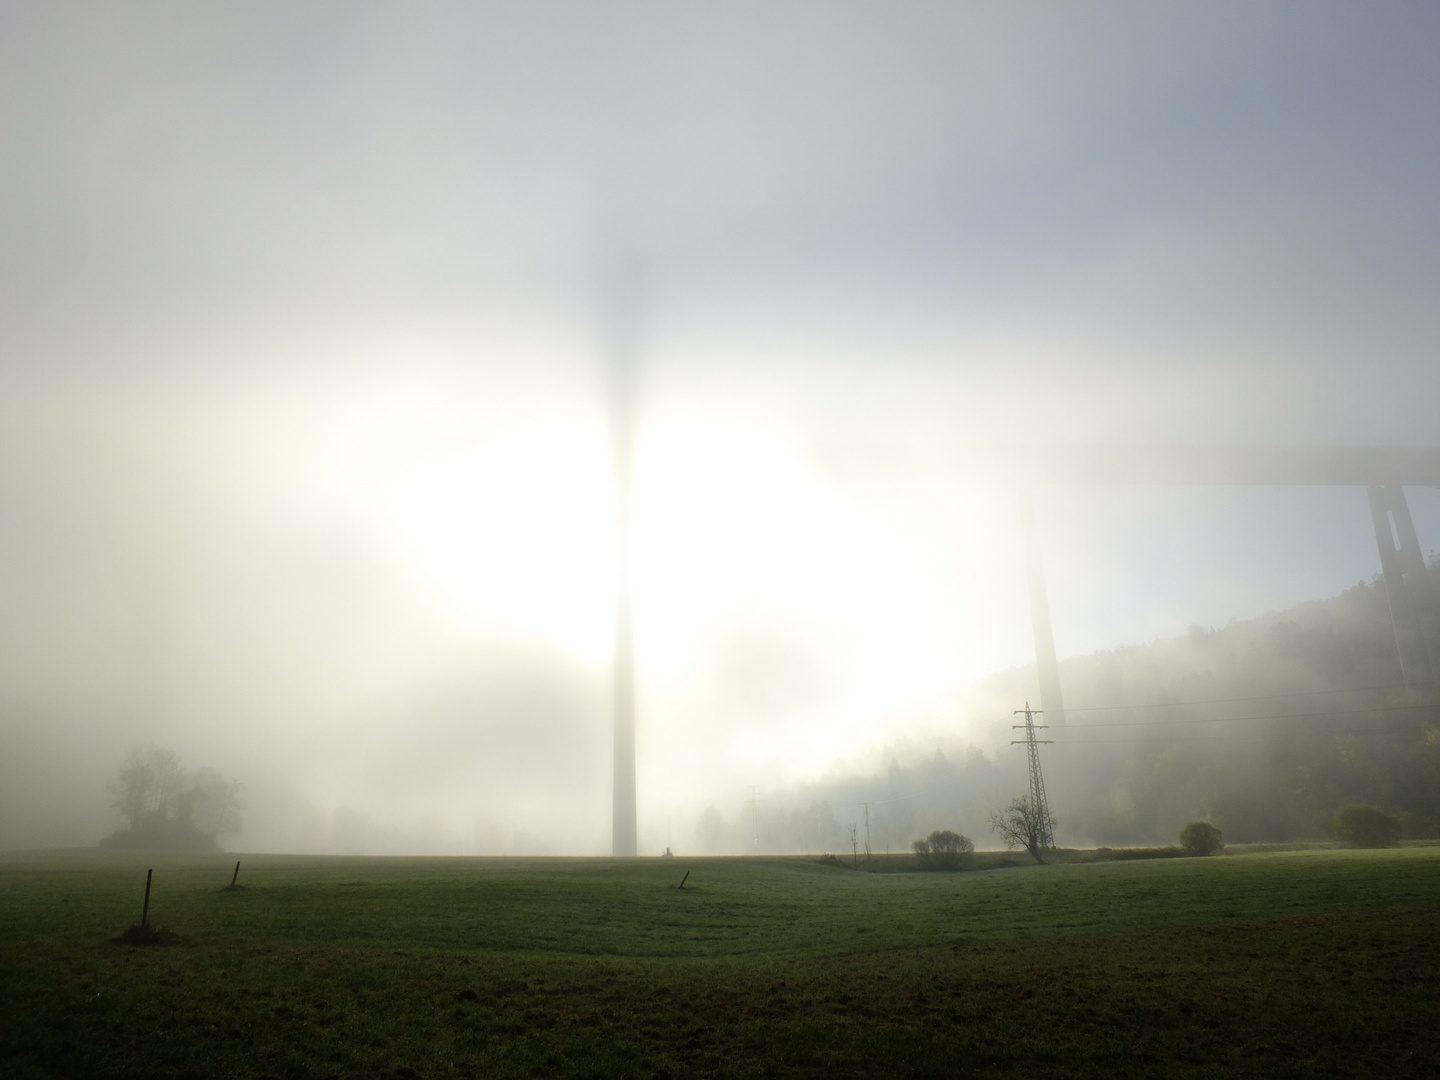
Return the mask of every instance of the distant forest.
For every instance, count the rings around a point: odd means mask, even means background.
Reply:
[[[1336,810],[1347,802],[1373,805],[1401,818],[1405,838],[1440,837],[1440,694],[1435,686],[1403,688],[1384,584],[1378,578],[1334,596],[1225,626],[1066,660],[1060,663],[1068,723],[1047,733],[1055,742],[1042,748],[1045,777],[1060,846],[1172,844],[1186,821],[1205,818],[1221,828],[1228,843],[1329,840]],[[1003,671],[971,689],[961,707],[960,719],[974,718],[973,731],[993,722],[996,737],[984,749],[950,744],[890,748],[888,767],[839,775],[773,796],[727,823],[713,807],[700,821],[699,839],[707,850],[754,850],[756,833],[761,851],[819,850],[851,855],[850,825],[863,852],[867,801],[872,849],[899,851],[934,828],[952,828],[972,836],[980,848],[997,846],[985,823],[987,814],[1026,789],[1023,748],[1006,746],[1012,709],[1035,695],[1032,667]]]

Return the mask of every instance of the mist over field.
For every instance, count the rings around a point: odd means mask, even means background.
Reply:
[[[1235,843],[1329,840],[1336,807],[1351,802],[1385,806],[1398,815],[1408,837],[1440,835],[1440,702],[1433,686],[1403,686],[1382,582],[1359,582],[1339,595],[1211,629],[1195,626],[1182,635],[1071,657],[1060,663],[1068,710],[1064,726],[1047,728],[1043,759],[1050,807],[1057,817],[1056,840],[1063,846],[1172,846],[1186,821],[1208,819]],[[1034,699],[1033,665],[997,673],[966,688],[949,709],[937,713],[929,739],[910,734],[793,788],[771,791],[728,818],[715,807],[702,819],[697,841],[716,850],[825,851],[853,856],[847,828],[856,823],[861,845],[867,803],[873,853],[907,851],[911,840],[943,826],[963,831],[983,846],[997,846],[986,819],[1026,785],[1024,750],[1014,746],[1010,702]],[[968,729],[947,717],[971,717]]]
[[[91,845],[123,826],[109,786],[132,750],[156,747],[243,786],[243,825],[226,846],[275,852],[608,854],[611,849],[612,686],[617,584],[617,377],[626,379],[639,851],[840,850],[868,800],[876,850],[950,827],[989,845],[985,816],[1025,788],[1011,710],[1039,701],[1016,489],[945,472],[962,448],[989,445],[1434,445],[1440,332],[1440,12],[1422,6],[834,4],[88,5],[0,3],[0,849]],[[1321,837],[1339,801],[1384,804],[1416,836],[1437,831],[1433,691],[1403,688],[1364,488],[1041,485],[1033,496],[1070,723],[1044,753],[1062,844],[1170,844],[1186,819],[1211,815],[1234,841]],[[1440,490],[1405,492],[1424,552],[1440,547]],[[1327,733],[1294,738],[1276,718],[1304,714]]]

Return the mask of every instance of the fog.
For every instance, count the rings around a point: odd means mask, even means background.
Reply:
[[[0,32],[0,848],[93,844],[119,824],[105,787],[128,750],[154,744],[246,785],[241,850],[604,854],[610,850],[611,688],[617,561],[612,429],[618,332],[634,399],[632,539],[639,849],[741,850],[751,790],[778,814],[829,800],[840,825],[875,791],[849,779],[948,755],[962,786],[955,828],[1024,784],[1009,712],[1037,693],[1015,489],[897,465],[847,472],[834,451],[1028,443],[1433,444],[1440,387],[1440,136],[1440,13],[1420,6],[921,4],[128,5],[2,4]],[[1040,488],[1035,498],[1059,656],[1074,659],[1337,595],[1380,570],[1363,488]],[[1440,492],[1408,489],[1422,545],[1440,544]],[[1155,842],[1144,829],[1073,816],[1075,839]],[[1074,705],[1115,705],[1081,679]],[[1116,764],[1084,759],[1097,786]]]

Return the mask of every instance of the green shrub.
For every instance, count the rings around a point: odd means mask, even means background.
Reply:
[[[1207,856],[1216,854],[1223,850],[1224,844],[1222,831],[1209,822],[1197,820],[1187,823],[1179,833],[1180,847],[1186,856]]]
[[[1400,838],[1402,825],[1399,819],[1371,806],[1351,804],[1341,807],[1336,814],[1333,825],[1334,832],[1341,841],[1352,847],[1379,848],[1395,846]]]
[[[973,842],[967,836],[948,830],[936,830],[927,837],[913,841],[912,848],[922,869],[945,870],[958,869],[962,864],[963,856],[973,851]]]

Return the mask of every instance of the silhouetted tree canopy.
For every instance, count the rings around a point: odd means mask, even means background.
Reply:
[[[243,807],[240,795],[243,786],[206,767],[187,774],[177,754],[167,748],[151,747],[131,751],[118,769],[110,787],[114,807],[124,817],[127,824],[101,841],[104,846],[193,849],[217,849],[221,837],[239,832]]]
[[[1223,836],[1220,830],[1207,821],[1191,821],[1184,826],[1179,835],[1181,849],[1187,856],[1207,856],[1215,854],[1223,850]]]
[[[1351,804],[1341,807],[1337,812],[1334,823],[1334,832],[1341,841],[1353,847],[1378,848],[1394,846],[1400,839],[1402,828],[1400,820],[1376,808],[1363,805]]]
[[[928,837],[915,840],[911,846],[916,855],[918,864],[923,870],[954,870],[962,866],[963,856],[973,851],[973,843],[968,836],[949,830],[937,830],[931,832]]]

